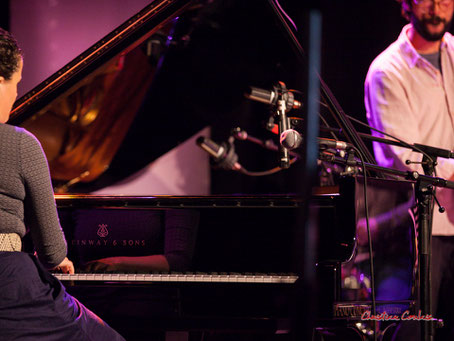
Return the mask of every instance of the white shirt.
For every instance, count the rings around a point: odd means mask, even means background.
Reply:
[[[425,59],[419,55],[410,42],[407,35],[410,25],[405,25],[398,39],[376,58],[371,65],[365,81],[365,103],[368,120],[371,126],[401,139],[408,143],[418,143],[450,150],[454,150],[454,38],[451,34],[446,33],[441,44],[440,51],[442,73]],[[382,166],[402,170],[417,170],[420,174],[424,174],[421,165],[406,165],[405,160],[422,161],[422,154],[413,152],[409,149],[382,144],[374,142],[374,152],[378,163]],[[435,206],[433,225],[433,235],[454,235],[454,190],[437,188],[437,197],[441,205],[446,206],[446,213],[440,214]],[[454,159],[448,159],[438,158],[437,176],[448,179],[454,174]],[[372,134],[383,137],[377,133]]]

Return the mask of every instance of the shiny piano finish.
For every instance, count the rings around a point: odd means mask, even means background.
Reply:
[[[139,339],[135,332],[139,330],[145,335],[165,331],[179,331],[219,333],[256,333],[271,336],[277,333],[290,333],[292,299],[298,277],[292,270],[293,218],[304,202],[296,196],[201,196],[197,197],[159,196],[140,197],[120,196],[56,195],[62,225],[68,240],[69,256],[74,262],[78,271],[76,275],[56,274],[70,292],[122,333],[135,339]],[[79,240],[77,229],[85,227],[66,223],[70,214],[81,210],[87,214],[91,211],[142,212],[173,210],[195,210],[200,213],[200,218],[191,269],[185,272],[155,273],[148,274],[88,273],[78,270],[84,267],[80,260],[85,246]],[[105,238],[96,235],[97,226],[85,226],[86,229],[94,228],[92,245]],[[123,227],[125,231],[131,230],[132,222]],[[139,238],[128,234],[129,239]],[[110,233],[112,227],[106,226]]]
[[[277,272],[294,272],[291,246],[295,243],[292,239],[295,232],[295,219],[304,205],[304,200],[298,196],[286,195],[243,195],[239,196],[229,195],[195,196],[110,196],[88,195],[65,195],[57,194],[55,198],[60,211],[71,211],[79,209],[146,210],[187,209],[197,210],[201,216],[200,226],[206,229],[205,235],[200,236],[207,244],[211,240],[220,240],[217,231],[225,231],[228,235],[223,243],[219,242],[219,248],[228,248],[229,242],[236,238],[237,243],[241,242],[240,237],[249,236],[249,241],[253,238],[252,233],[258,233],[263,225],[263,231],[271,233],[267,240],[268,244],[284,243],[281,247],[282,257],[277,256],[276,261],[284,256],[287,264],[285,269],[274,268],[268,269]],[[346,186],[337,187],[329,190],[315,189],[311,201],[311,206],[315,209],[320,210],[320,234],[324,236],[321,242],[319,261],[345,262],[351,258],[355,249],[355,218],[354,193]],[[236,269],[217,266],[213,260],[211,267],[204,265],[195,271],[249,271],[262,272],[260,267]],[[271,256],[267,257],[273,265]],[[260,263],[258,256],[254,258]],[[275,243],[272,238],[277,238]],[[247,246],[246,241],[242,245]]]
[[[377,314],[385,313],[398,317],[405,313],[417,314],[417,292],[418,278],[417,269],[416,224],[414,213],[415,203],[414,182],[367,178],[367,203],[371,233],[375,280],[375,304]],[[326,337],[335,335],[339,340],[367,340],[368,335],[374,336],[371,331],[375,328],[372,321],[366,321],[362,319],[364,313],[372,314],[372,304],[370,258],[365,220],[364,178],[360,177],[349,177],[342,180],[344,188],[348,190],[355,206],[353,211],[355,234],[355,247],[349,260],[339,262],[333,261],[320,262],[317,264],[319,289],[321,293],[319,303],[320,308],[315,335],[315,340],[322,340]],[[391,339],[399,324],[399,321],[379,321],[376,326],[380,338]]]
[[[152,37],[167,37],[176,17],[182,13],[191,11],[194,1],[184,0],[155,0],[142,10],[16,101],[8,123],[21,126],[33,133],[41,142],[49,163],[51,175],[57,192],[68,192],[71,186],[77,183],[92,182],[105,172],[121,146],[146,96],[157,69],[157,62],[146,51]]]
[[[164,274],[96,274],[80,272],[77,276],[58,275],[64,282],[68,290],[113,325],[123,329],[127,335],[137,327],[135,321],[152,317],[160,323],[145,324],[150,332],[162,330],[183,330],[239,333],[244,332],[265,333],[269,336],[278,333],[289,333],[297,279],[293,250],[297,226],[293,226],[295,218],[304,203],[300,197],[287,195],[245,196],[152,196],[143,197],[122,196],[55,195],[61,218],[78,210],[114,210],[118,212],[138,211],[195,210],[200,213],[200,218],[192,265],[189,272]],[[330,234],[331,238],[324,238],[324,250],[330,250],[320,256],[320,260],[340,262],[350,258],[355,247],[353,230],[341,227],[354,221],[349,213],[354,209],[353,202],[337,193],[326,192],[313,195],[312,205],[321,211],[324,217],[325,232]],[[143,304],[143,298],[158,292],[165,292],[164,299],[172,309],[170,313],[152,300],[145,306],[141,305],[135,311],[139,316],[130,317],[127,303],[138,299],[131,292],[138,294]],[[68,240],[69,256],[78,268],[83,267],[80,260],[81,249],[72,224],[65,225],[66,219],[62,218],[62,225]],[[117,302],[115,308],[105,310],[104,303],[113,299]],[[124,225],[124,230],[128,231],[129,227]]]

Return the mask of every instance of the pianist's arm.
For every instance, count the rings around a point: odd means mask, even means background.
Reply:
[[[19,161],[20,173],[24,186],[24,220],[25,224],[29,230],[38,256],[43,265],[50,269],[55,269],[67,273],[74,273],[74,267],[72,262],[66,258],[67,248],[66,240],[60,225],[57,213],[53,191],[50,178],[48,164],[41,146],[38,140],[30,133],[25,130],[19,128],[15,131],[19,133],[20,163]]]

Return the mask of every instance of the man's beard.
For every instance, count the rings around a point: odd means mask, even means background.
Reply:
[[[425,18],[420,20],[413,15],[411,17],[411,22],[416,31],[422,36],[425,40],[433,42],[441,40],[446,32],[448,31],[451,25],[452,19],[448,22],[444,19],[443,19],[438,16],[433,16],[429,18]],[[444,28],[438,33],[431,33],[428,29],[427,25],[430,24],[436,25],[442,23]]]

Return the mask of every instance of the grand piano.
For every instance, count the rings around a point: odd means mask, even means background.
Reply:
[[[22,97],[15,103],[9,123],[26,128],[39,138],[48,159],[62,226],[68,239],[69,253],[78,270],[75,276],[57,275],[71,292],[130,340],[161,338],[164,332],[190,332],[189,338],[287,338],[294,336],[301,313],[301,267],[301,220],[309,203],[318,226],[317,272],[319,293],[303,314],[312,311],[318,322],[314,332],[316,339],[324,340],[334,329],[340,338],[363,340],[369,332],[368,326],[357,327],[361,315],[371,307],[370,283],[364,244],[358,243],[357,228],[365,217],[361,176],[341,178],[329,187],[315,188],[310,199],[300,196],[300,169],[292,168],[271,176],[258,178],[220,170],[211,173],[211,195],[123,195],[119,193],[98,196],[93,193],[131,176],[206,126],[210,126],[213,138],[226,139],[232,126],[241,125],[260,138],[271,138],[263,126],[269,116],[262,104],[248,102],[242,94],[249,85],[267,87],[279,80],[299,84],[293,71],[299,64],[273,12],[264,1],[253,23],[243,14],[257,9],[253,3],[237,1],[156,0]],[[182,211],[196,212],[199,218],[191,236],[188,264],[169,273],[93,273],[84,271],[84,264],[99,257],[146,255],[154,238],[152,222],[155,217]],[[392,247],[393,268],[379,273],[379,309],[398,313],[414,307],[414,225],[406,216],[388,232],[379,236],[381,245],[391,246],[392,240],[407,241],[403,252],[397,245]],[[414,183],[377,179],[369,184],[370,197],[388,204],[382,211],[372,209],[373,217],[380,217],[393,207],[402,205],[407,213],[414,200]],[[245,167],[265,169],[276,166],[277,157],[257,147],[243,144],[236,149]],[[388,286],[386,271],[400,271],[403,293],[393,293]],[[390,255],[378,246],[376,256],[379,264],[387,264]],[[157,238],[164,242],[165,231]]]

